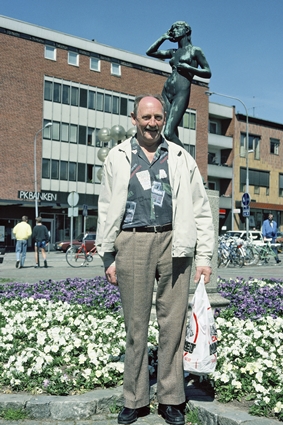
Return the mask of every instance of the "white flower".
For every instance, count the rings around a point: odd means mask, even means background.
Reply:
[[[275,413],[280,413],[283,409],[283,403],[279,401],[278,401],[275,406],[273,410],[274,410]]]
[[[79,359],[78,357],[79,364],[81,364],[86,363],[84,362],[88,359],[87,358],[84,354],[80,354]]]

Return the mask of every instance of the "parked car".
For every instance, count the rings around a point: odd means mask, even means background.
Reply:
[[[87,250],[88,251],[89,251],[95,246],[96,234],[97,233],[92,232],[88,232],[85,234],[85,243]],[[53,248],[57,251],[59,251],[66,252],[67,250],[70,246],[70,240],[66,240],[68,241],[60,241],[55,243]],[[84,236],[83,232],[77,236],[77,237],[73,239],[72,244],[80,246],[84,237]]]
[[[253,241],[256,245],[262,245],[264,244],[264,240],[261,232],[259,231],[254,230],[250,230],[249,232],[249,236]],[[230,235],[230,236],[239,238],[244,240],[245,242],[246,238],[246,231],[244,230],[231,231],[233,230],[226,232],[226,235]]]

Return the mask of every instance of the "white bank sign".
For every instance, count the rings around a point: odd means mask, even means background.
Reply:
[[[18,198],[24,200],[31,201],[35,200],[36,195],[37,197],[37,199],[43,201],[52,202],[57,201],[57,193],[43,192],[38,193],[26,191],[18,191]]]

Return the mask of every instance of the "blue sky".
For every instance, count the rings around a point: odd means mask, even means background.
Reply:
[[[247,108],[249,115],[283,123],[283,27],[282,23],[283,11],[283,0],[171,0],[171,2],[160,0],[127,1],[123,0],[1,0],[0,14],[9,17],[87,39],[94,39],[100,43],[145,56],[146,49],[177,20],[187,21],[192,26],[192,41],[194,45],[201,47],[210,65],[212,72],[209,90],[240,98]],[[237,111],[244,113],[244,108],[240,103],[213,95],[210,101],[236,106]]]

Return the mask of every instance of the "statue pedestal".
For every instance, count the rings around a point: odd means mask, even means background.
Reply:
[[[226,299],[219,295],[217,291],[217,285],[218,269],[217,264],[218,242],[219,216],[219,195],[218,191],[208,190],[207,189],[207,193],[209,200],[213,217],[213,220],[215,232],[215,241],[214,254],[212,260],[212,274],[210,280],[210,282],[206,285],[206,289],[208,294],[212,309],[225,307],[229,304],[229,300]],[[192,272],[190,286],[190,301],[195,290],[194,275],[194,269],[195,267],[193,263]]]

